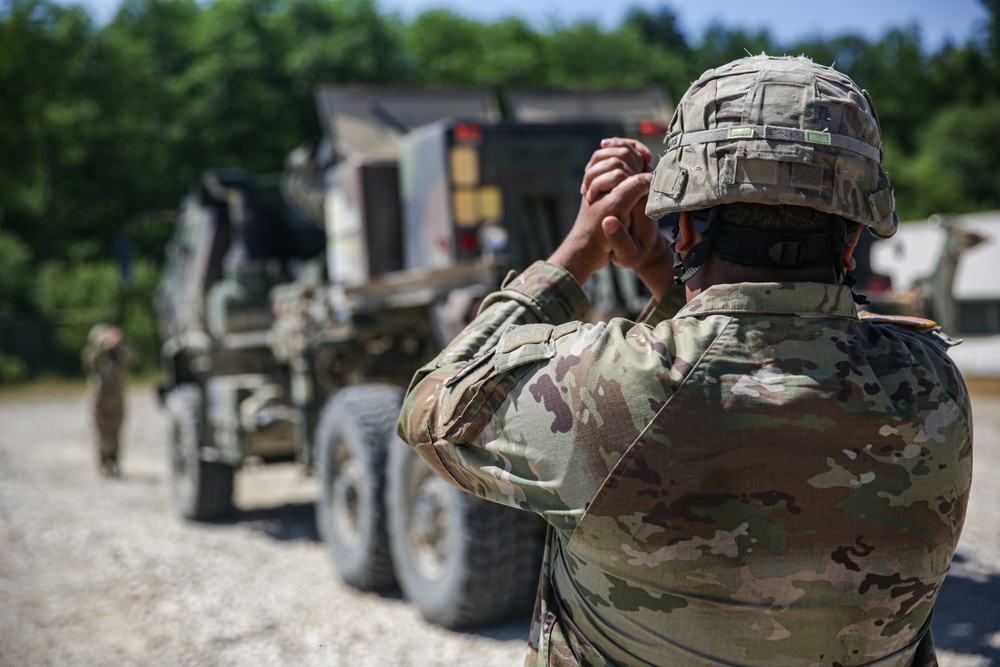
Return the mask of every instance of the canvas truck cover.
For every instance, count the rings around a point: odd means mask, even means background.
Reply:
[[[667,124],[673,110],[668,96],[662,88],[651,87],[646,89],[611,91],[576,91],[512,90],[505,95],[506,107],[517,121],[541,123],[575,121],[620,121],[627,125],[645,121]]]
[[[449,117],[475,122],[490,123],[498,121],[500,117],[494,93],[486,89],[424,90],[397,88],[350,88],[323,86],[316,91],[316,101],[324,133],[339,158],[394,159],[398,157],[398,141],[400,137],[417,127]]]

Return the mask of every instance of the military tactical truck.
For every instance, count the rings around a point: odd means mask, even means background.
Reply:
[[[510,93],[504,100],[508,118],[503,120],[494,94],[483,91],[421,91],[321,88],[316,95],[325,135],[319,147],[293,151],[282,179],[264,179],[234,170],[209,171],[183,203],[157,300],[163,338],[164,404],[170,415],[170,471],[173,505],[186,518],[207,521],[232,510],[234,473],[246,462],[297,461],[318,476],[321,491],[315,512],[319,530],[343,579],[359,588],[373,591],[397,584],[430,620],[451,627],[491,622],[532,603],[545,531],[537,517],[472,498],[438,479],[394,433],[402,396],[415,370],[432,358],[469,320],[483,295],[496,288],[505,272],[547,257],[574,221],[583,167],[601,138],[626,133],[662,133],[670,111],[662,90],[593,94]],[[637,310],[643,295],[608,271],[588,286],[602,311]]]

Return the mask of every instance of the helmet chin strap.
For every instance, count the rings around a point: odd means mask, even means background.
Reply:
[[[718,234],[721,227],[719,223],[721,217],[719,208],[715,207],[704,211],[693,211],[693,224],[701,239],[683,257],[676,247],[680,240],[680,214],[674,216],[672,228],[668,230],[667,235],[669,246],[674,256],[673,268],[682,270],[674,278],[674,283],[678,285],[684,284],[700,270],[707,259],[713,241]]]
[[[697,274],[713,249],[722,258],[736,264],[777,268],[816,268],[831,264],[831,254],[839,283],[851,288],[857,283],[848,273],[844,261],[844,254],[857,232],[858,224],[835,215],[833,229],[816,233],[795,233],[760,230],[732,225],[722,225],[722,207],[715,207],[706,211],[693,211],[694,226],[701,239],[683,256],[675,249],[680,239],[679,214],[672,222],[672,228],[667,231],[669,245],[674,255],[674,268],[680,270],[674,279],[675,284],[683,284]],[[867,298],[851,291],[855,303],[868,303]]]
[[[844,252],[851,244],[859,231],[860,224],[847,220],[840,216],[835,216],[835,230],[840,244],[837,250],[836,265],[839,282],[850,289],[853,301],[859,305],[866,305],[871,304],[867,297],[854,291],[857,281],[849,272],[844,263]]]

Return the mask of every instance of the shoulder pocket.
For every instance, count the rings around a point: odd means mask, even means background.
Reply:
[[[555,340],[579,329],[579,322],[573,322],[562,325],[542,324],[527,324],[508,327],[499,339],[495,367],[497,372],[503,374],[519,366],[549,359],[555,356]]]
[[[502,334],[495,349],[470,363],[445,382],[445,390],[439,413],[439,424],[449,441],[459,444],[468,442],[482,431],[490,417],[533,363],[547,360],[555,356],[555,342],[559,337],[578,330],[579,322],[556,326],[548,324],[511,325]]]

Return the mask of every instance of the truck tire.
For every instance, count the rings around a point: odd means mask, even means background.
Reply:
[[[395,431],[402,400],[402,389],[386,385],[368,385],[344,388],[328,401],[321,414],[316,435],[316,473],[321,485],[316,507],[317,528],[343,581],[361,590],[383,590],[395,586],[386,525],[384,501],[385,471],[388,444]]]
[[[449,484],[435,474],[398,436],[392,443],[389,458],[387,501],[393,561],[398,582],[406,598],[414,602],[427,620],[454,629],[496,622],[531,610],[537,586],[544,543],[544,522],[536,515],[493,503],[469,494]]]
[[[181,384],[167,395],[166,404],[170,419],[170,482],[172,503],[177,511],[187,519],[202,521],[220,518],[230,514],[233,508],[234,466],[203,460],[201,451],[205,438],[203,399],[200,387],[194,384]]]

